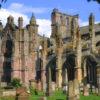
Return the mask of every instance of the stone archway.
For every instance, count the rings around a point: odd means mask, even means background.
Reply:
[[[96,80],[97,82],[96,77],[97,77],[96,74],[96,65],[97,63],[94,57],[90,55],[86,56],[85,56],[83,61],[84,63],[83,64],[84,68],[83,69],[84,75],[86,79],[87,83],[92,84],[90,85],[95,85],[96,87]]]
[[[68,86],[69,82],[73,81],[75,78],[75,54],[69,54],[67,55],[62,67],[62,82],[63,92],[65,92],[65,94],[68,90]]]
[[[51,78],[52,82],[56,82],[56,56],[54,56],[51,58],[50,59],[46,67],[46,71],[50,66],[51,72]]]
[[[37,58],[36,63],[36,80],[37,82],[41,81],[41,70],[42,64],[42,60],[39,56],[39,58]]]
[[[96,46],[100,46],[100,42],[99,40],[96,44]]]
[[[68,54],[66,57],[66,59],[64,63],[62,68],[63,72],[67,72],[64,70],[67,70],[68,81],[73,81],[75,78],[75,54]]]
[[[96,44],[96,48],[99,54],[100,54],[100,42],[99,40]]]
[[[96,89],[97,85],[97,78],[96,65],[97,63],[94,56],[90,55],[88,55],[84,57],[83,60],[83,78],[84,90],[84,94],[85,96],[89,95],[89,87],[91,90],[92,93],[92,88],[94,88],[94,91]]]
[[[46,94],[49,95],[50,95],[52,91],[55,91],[56,85],[55,86],[56,82],[56,56],[54,55],[55,56],[51,56],[51,58],[50,58],[46,67]]]

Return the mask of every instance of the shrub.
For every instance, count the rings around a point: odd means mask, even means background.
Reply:
[[[30,87],[30,91],[31,95],[38,95],[38,91],[31,86]]]
[[[20,82],[20,79],[16,78],[14,78],[13,80],[12,78],[11,85],[16,88],[23,86],[22,85]]]

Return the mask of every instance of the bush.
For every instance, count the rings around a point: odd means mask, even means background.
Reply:
[[[38,91],[31,86],[30,87],[29,86],[31,95],[38,95]]]
[[[18,88],[22,86],[21,82],[20,84],[20,79],[16,78],[15,78],[11,81],[11,85],[16,88]]]

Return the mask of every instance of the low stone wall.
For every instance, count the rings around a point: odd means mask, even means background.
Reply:
[[[2,92],[2,96],[15,96],[16,94],[16,90],[12,89],[10,90],[3,90]]]

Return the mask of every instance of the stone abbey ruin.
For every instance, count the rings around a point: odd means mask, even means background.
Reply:
[[[61,88],[68,85],[68,84],[72,82],[76,79],[79,84],[84,84],[86,87],[88,83],[90,85],[100,89],[100,24],[95,24],[95,18],[93,14],[90,14],[89,19],[89,25],[87,26],[80,27],[78,23],[79,16],[77,15],[70,15],[63,13],[62,13],[57,9],[53,9],[53,11],[51,15],[51,23],[52,21],[51,28],[51,36],[52,37],[48,38],[44,36],[40,36],[38,33],[38,27],[39,27],[36,22],[34,15],[32,15],[29,24],[25,26],[27,27],[23,27],[23,18],[21,17],[18,18],[18,25],[14,25],[14,19],[11,15],[7,18],[7,22],[5,28],[0,21],[0,83],[1,87],[5,85],[9,85],[12,79],[14,78],[18,78],[22,81],[20,82],[27,87],[29,87],[29,85],[35,85],[33,86],[40,90],[46,91],[46,89],[49,91],[54,89],[57,88]]]

